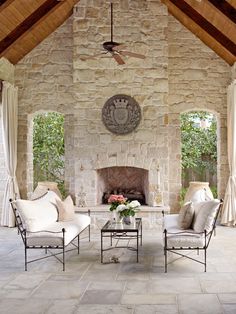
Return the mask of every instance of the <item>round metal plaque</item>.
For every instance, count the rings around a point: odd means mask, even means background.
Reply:
[[[103,122],[107,129],[113,133],[118,134],[126,134],[132,132],[138,125],[141,119],[141,110],[139,105],[134,98],[123,94],[119,94],[121,95],[116,95],[108,99],[104,105],[102,111],[102,118]]]

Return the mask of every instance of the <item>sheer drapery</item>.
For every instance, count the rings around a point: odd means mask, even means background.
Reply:
[[[225,195],[221,218],[221,224],[232,226],[236,226],[236,81],[235,79],[228,89],[228,95],[227,104],[228,108],[227,117],[227,123],[228,133],[227,131],[228,138],[227,142],[228,146],[228,157],[229,167],[230,173]]]
[[[14,212],[13,214],[9,201],[10,198],[15,199],[19,195],[19,191],[17,182],[16,177],[17,155],[17,118],[18,110],[17,112],[18,100],[18,89],[9,83],[7,82],[3,82],[2,101],[2,122],[3,144],[5,160],[5,164],[7,172],[7,177],[5,190],[3,198],[2,209],[1,221],[1,225],[11,227],[15,226]]]

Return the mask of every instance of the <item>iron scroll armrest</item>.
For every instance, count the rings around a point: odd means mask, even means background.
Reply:
[[[64,229],[63,227],[61,231],[51,231],[47,230],[33,231],[27,231],[25,228],[26,233],[29,234],[35,234],[44,232],[56,234],[66,232],[65,227]]]

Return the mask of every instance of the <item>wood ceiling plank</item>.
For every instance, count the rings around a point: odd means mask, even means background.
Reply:
[[[15,1],[8,5],[0,14],[1,27],[0,28],[0,41],[8,35],[27,18],[45,2],[47,0],[15,0]]]
[[[193,21],[197,24],[205,31],[214,38],[233,55],[236,56],[236,44],[221,32],[213,25],[208,21],[200,14],[193,8],[187,3],[184,1],[174,0],[170,0],[174,5],[184,13]]]
[[[236,1],[234,0],[227,0],[228,3],[236,9]]]
[[[29,29],[8,48],[3,54],[4,57],[14,64],[15,64],[50,34],[58,27],[71,15],[73,11],[73,6],[80,0],[65,0],[58,2],[58,6],[57,6],[40,20]],[[44,29],[44,32],[41,32],[42,29]],[[24,47],[24,51],[22,48],[20,47]],[[18,54],[18,48],[20,49]],[[52,25],[49,27],[48,25]]]
[[[186,4],[187,3],[194,9],[203,17],[214,26],[222,33],[233,42],[236,44],[236,24],[224,14],[214,6],[210,3],[210,0],[209,1],[199,2],[195,0],[185,0]],[[235,19],[236,17],[236,9],[232,8],[235,12]]]
[[[0,14],[1,12],[2,11],[8,7],[11,3],[15,1],[16,0],[0,0]]]
[[[160,0],[167,6],[170,13],[172,15],[182,24],[188,29],[203,42],[230,65],[233,65],[236,60],[236,56],[234,55],[229,51],[222,45],[217,41],[208,33],[203,29],[196,23],[189,18],[185,13],[176,6],[173,4],[171,0]]]
[[[43,17],[55,7],[61,5],[59,4],[61,3],[56,0],[48,0],[44,3],[35,11],[19,25],[7,36],[0,42],[0,54],[9,47],[22,35],[29,29],[39,20]]]
[[[235,23],[236,23],[236,10],[231,4],[224,0],[207,0],[212,4],[221,12],[226,16],[232,21]]]

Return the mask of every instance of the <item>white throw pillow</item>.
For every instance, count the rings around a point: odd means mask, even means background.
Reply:
[[[194,209],[191,201],[186,203],[185,203],[181,209],[180,210],[178,218],[178,224],[181,229],[189,229],[191,226],[193,220],[194,214]]]
[[[220,203],[220,201],[216,199],[212,200],[198,203],[194,204],[194,209],[195,213],[193,223],[193,229],[197,232],[203,232],[205,229],[208,233],[211,229]]]
[[[43,199],[35,200],[36,201],[24,200],[19,199],[15,201],[16,205],[16,207],[19,211],[21,217],[23,221],[24,226],[25,226],[27,231],[35,232],[38,231],[45,230],[46,226],[50,225],[52,223],[57,221],[58,215],[56,205],[51,202],[47,200]]]
[[[58,211],[58,221],[69,221],[74,219],[75,217],[74,206],[73,201],[70,195],[63,201],[60,200],[56,200],[56,204]]]

